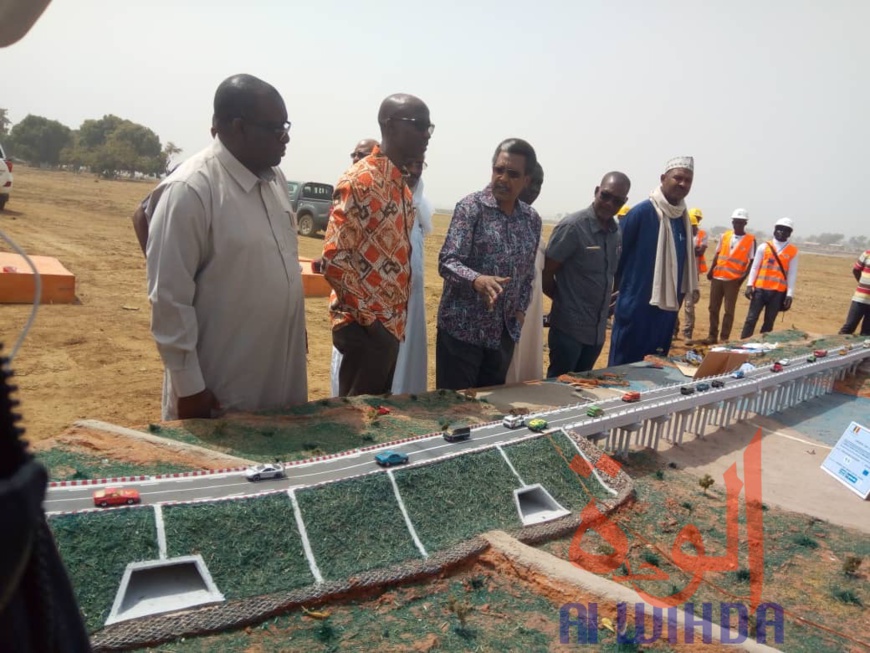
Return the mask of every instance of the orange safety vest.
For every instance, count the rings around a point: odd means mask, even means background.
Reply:
[[[786,276],[773,254],[774,246],[772,242],[767,242],[767,247],[754,286],[758,288],[783,292],[787,291],[787,275],[791,261],[799,254],[796,246],[792,244],[787,245],[778,255]]]
[[[706,262],[705,255],[701,255],[697,256],[697,261],[698,269],[701,274],[704,274],[708,271],[708,267]],[[698,233],[695,239],[695,247],[701,247],[703,240],[706,236],[706,234],[703,230],[699,229]]]
[[[731,248],[731,242],[734,235],[733,230],[725,233],[722,238],[714,263],[713,276],[717,279],[730,281],[743,278],[746,274],[751,263],[751,256],[755,243],[755,238],[748,234],[740,240],[732,253]]]

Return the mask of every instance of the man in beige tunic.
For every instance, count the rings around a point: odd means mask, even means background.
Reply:
[[[152,332],[165,367],[162,419],[208,418],[229,410],[252,411],[278,408],[307,401],[307,378],[303,288],[299,266],[295,218],[289,205],[286,181],[278,166],[285,152],[290,125],[284,103],[276,89],[251,75],[236,75],[222,82],[215,95],[213,121],[218,135],[213,144],[181,165],[165,181],[150,224],[146,254],[149,298],[152,305]]]

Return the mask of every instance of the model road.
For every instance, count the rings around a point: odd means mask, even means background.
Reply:
[[[440,435],[330,459],[286,467],[286,478],[249,482],[242,471],[201,476],[157,479],[136,482],[50,488],[44,503],[46,513],[67,512],[94,508],[92,494],[101,487],[121,485],[139,490],[143,504],[205,500],[249,495],[339,480],[382,469],[374,461],[374,454],[387,448],[409,454],[411,464],[434,460],[449,454],[510,442],[530,435],[528,428],[509,429],[499,423],[473,428],[471,439],[449,444]],[[683,396],[680,389],[688,384],[697,387],[698,382],[687,379],[685,384],[667,386],[642,392],[640,402],[622,403],[620,396],[595,403],[605,409],[603,417],[591,418],[586,415],[589,402],[536,413],[547,420],[549,428],[571,427],[580,436],[590,436],[660,416],[764,393],[777,392],[790,384],[801,387],[814,383],[820,387],[832,381],[833,376],[855,367],[866,357],[870,357],[870,349],[858,348],[841,355],[834,353],[813,363],[796,361],[778,373],[771,372],[770,367],[760,368],[740,380],[724,375],[725,387]]]

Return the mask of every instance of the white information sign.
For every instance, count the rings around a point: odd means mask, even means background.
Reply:
[[[852,422],[843,434],[834,448],[822,464],[821,468],[864,499],[870,497],[870,429]]]

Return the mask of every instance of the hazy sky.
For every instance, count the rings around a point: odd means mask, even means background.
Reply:
[[[142,123],[191,154],[208,145],[212,96],[219,81],[234,73],[249,72],[275,85],[284,97],[293,126],[283,168],[289,178],[334,182],[350,161],[349,154],[358,138],[378,135],[376,116],[379,101],[392,92],[410,92],[428,103],[436,129],[428,151],[427,193],[438,207],[447,207],[489,182],[491,154],[499,141],[512,135],[533,143],[547,175],[537,208],[548,217],[586,207],[603,172],[618,168],[633,179],[630,204],[645,198],[658,181],[665,159],[688,153],[696,158],[695,185],[687,201],[704,209],[706,225],[727,224],[734,207],[747,207],[752,229],[769,230],[778,217],[791,216],[801,237],[827,230],[868,235],[870,221],[858,204],[868,166],[861,148],[870,145],[870,94],[866,82],[870,51],[870,3],[865,0],[708,0],[704,2],[629,0],[620,3],[584,0],[398,2],[394,0],[286,2],[257,0],[54,0],[32,31],[19,43],[0,51],[4,83],[0,102],[14,122],[33,112],[77,128],[83,120],[110,113]]]

